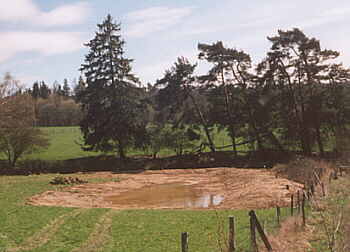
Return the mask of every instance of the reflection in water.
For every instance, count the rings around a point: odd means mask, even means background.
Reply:
[[[207,208],[219,205],[224,199],[224,197],[220,195],[216,195],[205,193],[195,190],[193,186],[178,184],[163,184],[161,185],[154,185],[122,193],[118,195],[105,197],[105,200],[109,202],[114,206],[123,207],[121,206],[130,207],[152,207],[175,208]]]

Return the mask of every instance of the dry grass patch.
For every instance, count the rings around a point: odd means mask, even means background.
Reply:
[[[282,223],[277,235],[273,236],[269,236],[269,240],[272,246],[274,252],[303,252],[310,251],[311,247],[309,240],[312,235],[312,227],[310,226],[303,227],[302,222],[300,217],[289,217]],[[267,251],[263,246],[259,251]]]

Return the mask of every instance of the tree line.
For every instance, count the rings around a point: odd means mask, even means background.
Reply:
[[[38,81],[34,82],[31,88],[25,88],[27,89],[20,88],[17,93],[25,94],[29,94],[33,100],[35,116],[35,125],[40,127],[55,126],[78,126],[82,116],[80,108],[75,99],[75,94],[82,82],[82,78],[79,78],[79,82],[75,83],[73,81],[74,88],[71,88],[67,79],[63,79],[63,85],[59,84],[56,80],[50,88],[44,81]]]
[[[114,152],[121,158],[126,158],[128,149],[133,148],[150,151],[156,157],[161,148],[173,149],[179,156],[187,150],[217,152],[223,146],[215,146],[214,129],[226,131],[231,139],[232,152],[236,157],[240,145],[248,145],[251,151],[271,149],[281,151],[299,151],[307,155],[315,151],[323,155],[328,148],[331,139],[336,139],[336,148],[341,149],[349,135],[350,107],[350,69],[337,62],[339,52],[322,48],[319,40],[308,37],[301,29],[279,30],[276,35],[268,38],[271,46],[263,60],[255,64],[247,52],[228,47],[221,41],[210,44],[198,43],[198,60],[209,65],[209,72],[201,75],[195,74],[197,65],[183,56],[178,58],[170,68],[153,84],[142,85],[140,81],[132,71],[132,60],[125,56],[125,42],[121,35],[121,24],[116,23],[109,14],[97,28],[95,35],[86,45],[89,49],[80,68],[82,75],[72,91],[65,79],[63,86],[57,84],[50,88],[43,82],[35,82],[31,88],[24,91],[19,88],[11,89],[14,85],[8,85],[11,80],[7,75],[0,84],[0,117],[4,118],[12,113],[3,113],[10,99],[16,97],[25,97],[32,108],[30,115],[33,130],[38,126],[56,126],[79,125],[84,139],[83,150]],[[6,130],[11,131],[9,126],[1,124],[0,151],[4,152],[6,139]],[[43,146],[45,142],[41,141],[38,146]],[[16,118],[14,110],[12,118]]]
[[[84,88],[77,93],[77,101],[81,104],[84,114],[80,126],[84,136],[86,149],[108,151],[114,150],[123,158],[128,147],[145,148],[152,146],[152,141],[159,141],[160,132],[170,124],[173,129],[183,130],[189,139],[197,139],[201,133],[206,137],[201,142],[213,152],[217,150],[213,140],[213,128],[218,127],[229,132],[231,139],[233,152],[237,156],[237,139],[244,139],[242,143],[249,143],[253,150],[274,149],[282,151],[298,150],[309,156],[314,151],[324,154],[326,145],[331,137],[338,134],[345,134],[350,121],[350,70],[341,64],[335,62],[339,52],[322,48],[319,40],[309,37],[297,28],[285,31],[279,29],[277,35],[268,38],[271,46],[264,59],[257,64],[253,63],[249,54],[241,50],[227,47],[220,41],[212,44],[198,43],[198,59],[212,66],[206,75],[194,75],[197,66],[184,57],[179,57],[172,67],[153,85],[141,89],[138,78],[132,73],[131,60],[126,57],[124,51],[125,42],[120,35],[121,26],[109,15],[98,27],[95,37],[86,44],[90,51],[86,56],[80,70],[84,73]]]

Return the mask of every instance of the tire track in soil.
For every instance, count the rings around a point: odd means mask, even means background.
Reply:
[[[111,239],[111,229],[113,218],[113,216],[119,212],[120,211],[113,210],[109,210],[108,212],[104,214],[96,224],[94,229],[92,233],[90,234],[88,239],[79,247],[72,250],[71,252],[94,252],[101,251],[106,243]]]
[[[29,251],[37,248],[42,246],[48,242],[55,234],[64,223],[69,218],[75,217],[83,212],[89,210],[87,209],[77,209],[65,214],[64,214],[56,218],[43,228],[30,237],[26,239],[23,243],[16,247],[11,247],[6,249],[5,251],[8,252]]]

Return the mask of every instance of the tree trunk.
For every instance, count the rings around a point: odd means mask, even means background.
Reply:
[[[201,111],[195,99],[191,93],[187,90],[186,90],[192,102],[199,117],[201,121],[203,127],[209,144],[209,149],[210,147],[211,152],[215,152],[215,146],[212,140],[209,130],[208,126],[202,112]]]
[[[237,152],[235,140],[236,135],[234,129],[234,122],[233,118],[230,104],[230,100],[226,84],[223,70],[221,70],[221,75],[222,81],[224,88],[225,99],[225,103],[227,115],[229,119],[229,129],[231,134],[234,156],[237,157]]]
[[[318,144],[319,150],[321,156],[324,156],[324,148],[321,135],[320,128],[321,127],[316,127],[316,139]]]
[[[125,160],[126,158],[125,152],[125,148],[124,144],[122,140],[118,140],[118,153],[119,157],[121,160]]]
[[[236,135],[234,130],[232,126],[230,127],[231,135],[232,145],[235,159],[237,156],[237,152],[236,139]]]
[[[11,164],[10,163],[11,167],[15,168],[13,167],[15,167],[19,156],[14,153],[11,162],[10,160]]]
[[[312,151],[311,144],[310,136],[310,132],[309,132],[308,128],[303,126],[300,133],[300,137],[303,153],[306,155],[311,155]]]

